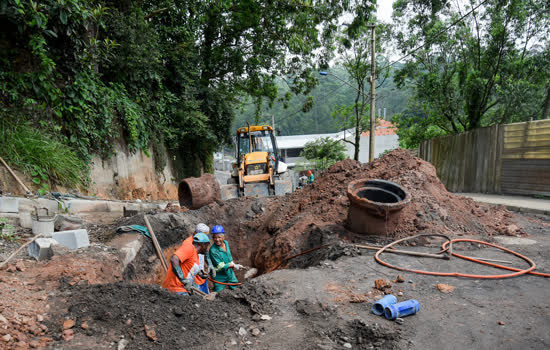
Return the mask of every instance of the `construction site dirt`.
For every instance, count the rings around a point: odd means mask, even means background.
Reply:
[[[396,150],[367,165],[348,160],[336,164],[318,176],[314,183],[283,197],[234,199],[183,212],[162,211],[146,213],[167,259],[198,222],[224,225],[235,262],[259,269],[258,277],[244,281],[243,272],[236,274],[244,284],[233,291],[222,291],[212,302],[197,296],[184,297],[172,294],[158,286],[164,273],[149,239],[143,238],[143,245],[132,262],[123,267],[121,256],[109,244],[119,226],[144,225],[143,214],[117,220],[111,224],[95,223],[89,217],[87,225],[93,245],[89,248],[56,254],[51,261],[36,262],[21,254],[0,271],[0,348],[13,349],[39,347],[54,349],[173,349],[177,348],[280,349],[419,349],[520,348],[547,349],[550,345],[547,326],[550,322],[550,304],[547,297],[549,279],[530,275],[494,280],[430,276],[398,271],[377,264],[373,259],[374,251],[358,248],[355,243],[383,245],[398,238],[424,233],[439,233],[455,238],[475,238],[504,245],[533,259],[539,271],[550,272],[550,217],[533,217],[511,213],[503,207],[484,205],[446,191],[431,165],[403,150]],[[350,232],[346,226],[348,200],[346,192],[348,182],[361,178],[383,179],[397,183],[411,194],[411,203],[402,210],[396,232],[390,236],[366,236]],[[502,274],[501,270],[452,257],[448,260],[384,254],[384,260],[403,267],[435,271],[457,271],[481,274]],[[371,313],[371,304],[386,293],[395,294],[400,301],[413,298],[420,302],[421,310],[400,324]],[[476,244],[460,243],[452,248],[471,256],[510,261],[512,266],[525,268],[527,264],[514,256]],[[443,239],[420,238],[409,242],[406,249],[421,252],[439,252]],[[374,287],[377,279],[387,279],[391,285],[381,290]],[[453,285],[454,291],[443,293],[435,285],[442,283]],[[312,252],[287,259],[308,250]]]

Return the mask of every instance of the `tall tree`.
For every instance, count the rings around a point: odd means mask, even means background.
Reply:
[[[371,27],[365,25],[354,28],[349,28],[343,31],[339,41],[338,50],[340,54],[340,61],[350,80],[352,86],[355,90],[354,102],[352,104],[340,106],[333,111],[333,117],[340,120],[344,128],[354,128],[354,136],[353,140],[343,139],[354,146],[354,160],[359,160],[360,138],[362,133],[370,128],[370,118],[366,113],[371,110],[369,104],[370,97],[365,93],[367,86],[370,94],[370,79],[377,79],[378,74],[376,72],[379,60],[385,60],[384,56],[375,56],[375,62],[374,73],[372,70],[371,57],[372,59],[372,44],[376,45],[375,51],[380,53],[381,49],[380,39],[377,43],[372,43]],[[387,33],[387,27],[379,24],[376,28],[376,32],[382,34]],[[384,71],[383,81],[387,76],[389,71]]]
[[[174,48],[184,46],[196,53],[193,62],[198,77],[194,87],[201,114],[205,114],[212,131],[205,154],[210,154],[215,147],[228,140],[229,130],[233,116],[233,107],[238,104],[240,96],[245,94],[252,97],[256,104],[256,114],[259,115],[264,98],[271,105],[279,95],[275,79],[280,77],[286,80],[290,90],[283,98],[288,100],[292,94],[309,93],[318,82],[314,67],[326,64],[332,55],[330,48],[336,34],[338,21],[344,13],[351,16],[351,24],[355,26],[366,23],[375,5],[369,0],[339,1],[320,0],[307,2],[292,1],[272,2],[245,0],[214,0],[194,2],[171,0],[147,9],[151,14],[150,20],[161,32],[167,26],[173,29],[184,27],[192,36],[192,41],[186,40],[181,41],[168,34],[167,38]]]
[[[547,56],[550,28],[549,3],[535,0],[496,0],[457,2],[448,1],[400,0],[394,4],[395,39],[400,50],[412,55],[397,75],[396,80],[400,86],[413,86],[415,92],[416,108],[420,108],[432,124],[446,133],[456,133],[492,124],[536,118],[542,115],[543,100],[547,91],[549,75],[547,65],[534,69],[536,62],[544,62],[543,57]]]

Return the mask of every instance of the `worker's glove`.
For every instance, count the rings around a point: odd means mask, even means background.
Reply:
[[[193,285],[191,281],[187,279],[184,279],[183,281],[183,285],[186,290],[189,294],[192,294],[192,290],[191,288]]]
[[[239,270],[243,268],[244,268],[244,266],[240,264],[235,264],[234,267],[234,269]]]
[[[215,278],[216,276],[216,271],[210,257],[209,251],[206,255],[208,264],[208,272],[212,278]]]
[[[198,273],[199,277],[203,279],[207,279],[208,278],[208,274],[203,270],[200,270]]]
[[[209,265],[208,268],[208,272],[212,278],[215,278],[216,276],[216,271],[214,267],[215,266]]]

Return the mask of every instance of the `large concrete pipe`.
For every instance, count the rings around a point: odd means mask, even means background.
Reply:
[[[220,191],[220,187],[214,175],[209,173],[207,173],[198,178],[194,177],[187,178],[180,182],[178,189],[178,198],[181,207],[186,207],[190,209],[198,209],[215,201],[221,201]]]
[[[361,234],[376,235],[384,235],[393,234],[398,227],[400,212],[411,200],[410,195],[399,185],[390,181],[375,179],[360,179],[351,182],[348,186],[347,194],[350,201],[350,205],[348,211],[347,225],[351,231]]]

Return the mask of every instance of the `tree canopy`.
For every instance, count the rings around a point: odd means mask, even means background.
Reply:
[[[335,140],[328,137],[320,138],[314,141],[307,142],[301,154],[305,158],[309,161],[314,162],[316,169],[323,170],[337,162],[346,159],[346,148],[341,140]]]
[[[423,0],[398,0],[394,5],[395,37],[399,50],[410,55],[405,65],[396,75],[396,81],[399,87],[409,86],[414,89],[414,98],[407,113],[396,117],[401,132],[419,140],[442,133],[456,133],[494,124],[545,118],[549,117],[550,99],[550,19],[548,2],[533,0],[497,0],[454,2],[443,0],[427,2]]]
[[[198,175],[200,171],[211,167],[212,151],[228,140],[235,110],[246,95],[253,100],[258,111],[277,100],[288,101],[292,95],[308,93],[318,84],[317,67],[326,66],[332,55],[331,45],[334,39],[339,19],[346,13],[351,28],[369,21],[375,3],[366,0],[348,1],[319,0],[306,2],[289,0],[280,2],[241,0],[180,1],[176,0],[143,1],[81,0],[0,0],[0,100],[0,120],[4,128],[11,128],[23,123],[36,127],[74,149],[81,158],[89,161],[94,153],[108,158],[113,152],[113,142],[123,136],[130,151],[152,149],[159,169],[163,167],[164,152],[169,152],[180,168],[179,176]],[[282,95],[275,80],[279,78],[284,80],[288,87]]]

